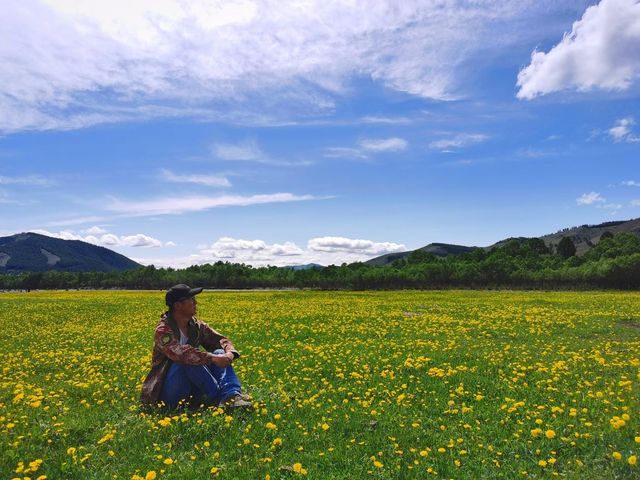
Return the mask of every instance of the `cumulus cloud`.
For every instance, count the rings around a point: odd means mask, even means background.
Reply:
[[[612,137],[615,142],[620,142],[635,143],[640,142],[640,136],[636,135],[632,130],[632,128],[635,123],[634,118],[630,116],[617,120],[614,126],[608,130],[609,135]]]
[[[551,7],[529,0],[462,2],[424,0],[357,2],[242,0],[225,2],[206,0],[148,0],[124,1],[24,0],[4,3],[0,13],[0,78],[0,132],[34,129],[78,128],[99,123],[176,115],[222,119],[261,114],[282,117],[332,112],[337,98],[348,95],[355,80],[364,76],[384,87],[425,98],[444,100],[460,97],[460,73],[482,51],[512,42],[510,22]]]
[[[586,193],[577,198],[576,201],[578,205],[590,205],[598,203],[603,203],[607,200],[601,196],[599,192],[589,192],[591,193]]]
[[[429,147],[433,149],[446,150],[458,149],[486,141],[489,137],[488,135],[477,133],[460,133],[448,138],[445,138],[430,142]]]
[[[101,227],[97,226],[93,226],[88,229],[84,230],[84,233],[86,233],[90,235],[100,235],[105,234],[109,231]]]
[[[363,261],[387,253],[407,250],[404,245],[390,242],[376,242],[368,240],[352,239],[341,237],[323,237],[313,238],[308,241],[306,249],[290,241],[286,241],[282,243],[269,243],[259,239],[249,240],[230,237],[222,237],[210,245],[198,245],[196,253],[185,257],[161,258],[134,258],[139,262],[146,265],[152,264],[159,266],[186,267],[190,265],[224,261],[249,264],[256,266],[275,265],[282,266],[299,265],[313,263],[325,265],[348,263]]]
[[[405,251],[406,247],[401,244],[386,242],[374,242],[370,240],[356,239],[352,239],[343,237],[331,236],[311,238],[308,242],[307,248],[312,251],[329,252],[347,252],[371,255],[380,255],[395,252]]]
[[[168,182],[179,183],[189,183],[202,185],[212,187],[230,187],[231,185],[230,181],[225,177],[207,175],[187,174],[189,175],[181,174],[176,174],[166,169],[162,169],[160,173],[161,179],[162,179]]]
[[[625,181],[621,182],[622,187],[623,186],[640,187],[640,182],[639,182],[632,180],[627,180],[629,181]]]
[[[210,246],[199,251],[199,255],[220,260],[221,259],[245,263],[254,262],[268,262],[273,260],[278,257],[298,256],[304,252],[294,242],[286,242],[282,244],[268,244],[262,240],[252,240],[236,239],[229,237],[222,237]]]
[[[89,235],[83,235],[72,230],[64,230],[57,232],[52,232],[41,229],[37,229],[31,230],[32,232],[66,240],[77,240],[101,246],[110,247],[151,247],[176,246],[172,241],[165,244],[161,241],[153,237],[144,234],[126,235],[120,236],[110,233],[97,225],[83,231]]]
[[[204,196],[174,197],[164,197],[152,200],[134,201],[127,201],[114,198],[106,205],[106,209],[114,212],[118,212],[126,216],[137,216],[158,215],[177,214],[200,211],[215,208],[234,206],[247,206],[274,203],[280,203],[320,199],[311,195],[296,195],[289,193],[277,193],[273,194],[260,194],[248,196],[228,195],[212,197]]]
[[[517,98],[530,100],[538,96],[567,89],[575,89],[585,91],[597,88],[607,90],[626,90],[640,77],[640,3],[636,0],[602,0],[599,4],[587,8],[581,19],[573,24],[571,32],[564,35],[561,41],[547,53],[535,50],[532,54],[530,64],[519,72],[517,80]]]

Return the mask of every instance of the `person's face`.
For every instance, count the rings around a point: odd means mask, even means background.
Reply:
[[[195,297],[191,297],[186,299],[179,301],[174,304],[174,308],[176,312],[182,315],[191,316],[195,315],[196,311],[197,302]]]

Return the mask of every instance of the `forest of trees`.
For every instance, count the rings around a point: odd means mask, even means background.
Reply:
[[[180,269],[147,267],[117,272],[84,272],[74,273],[50,271],[0,275],[0,289],[66,289],[89,288],[164,289],[178,283],[217,289],[272,288],[360,289],[396,289],[475,288],[565,289],[609,288],[620,289],[636,289],[640,287],[640,238],[632,234],[622,233],[615,235],[605,232],[598,244],[582,256],[575,256],[575,246],[569,237],[565,237],[552,252],[541,239],[512,240],[500,247],[489,251],[478,249],[466,254],[442,258],[417,250],[404,259],[400,259],[387,266],[369,266],[363,263],[357,263],[300,270],[273,266],[256,268],[248,265],[219,262]]]

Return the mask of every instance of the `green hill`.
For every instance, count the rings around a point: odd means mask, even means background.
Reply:
[[[628,220],[607,222],[595,225],[584,225],[566,228],[554,233],[545,235],[540,237],[548,247],[555,249],[564,236],[571,239],[575,246],[577,255],[581,256],[590,250],[599,242],[602,235],[606,232],[613,234],[628,233],[640,237],[640,218]],[[364,263],[371,266],[379,266],[390,265],[396,260],[408,258],[412,252],[429,253],[441,258],[468,253],[480,247],[472,247],[440,243],[432,243],[424,247],[411,251],[391,253],[368,260]],[[513,237],[499,241],[492,245],[480,248],[486,251],[501,247],[513,240],[523,241],[528,240],[524,237]]]
[[[0,273],[10,273],[54,271],[79,272],[96,271],[104,272],[128,270],[140,267],[138,263],[122,255],[105,248],[81,241],[75,240],[64,240],[34,233],[28,232],[0,238]]]

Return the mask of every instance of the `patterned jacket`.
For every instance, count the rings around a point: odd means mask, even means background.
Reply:
[[[239,354],[229,339],[194,317],[190,319],[187,326],[188,336],[188,344],[180,345],[180,332],[175,321],[168,312],[162,316],[155,330],[154,345],[150,371],[143,383],[140,400],[143,404],[153,406],[158,404],[165,377],[172,362],[193,365],[206,365],[211,363],[214,356],[211,352],[217,349],[223,349],[226,353],[230,352],[237,358]]]

